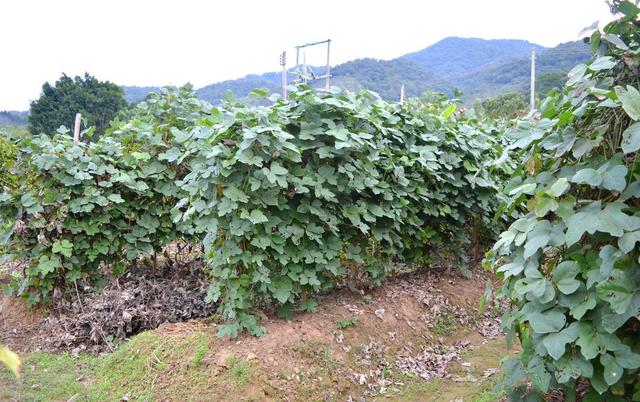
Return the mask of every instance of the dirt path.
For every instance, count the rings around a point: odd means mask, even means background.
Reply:
[[[0,375],[0,400],[39,400],[38,391],[48,387],[47,400],[129,400],[260,401],[264,400],[291,401],[403,400],[410,401],[489,401],[497,398],[491,391],[499,361],[506,353],[499,331],[499,321],[491,305],[482,315],[476,310],[488,276],[478,271],[470,280],[456,275],[421,272],[394,279],[384,286],[364,295],[342,291],[320,298],[318,313],[298,314],[290,321],[266,319],[267,336],[259,338],[242,336],[234,340],[216,338],[214,326],[205,320],[165,325],[137,336],[106,357],[101,358],[84,355],[74,358],[68,354],[30,354],[25,359],[23,384],[18,386],[8,375]],[[52,377],[49,369],[68,374]]]

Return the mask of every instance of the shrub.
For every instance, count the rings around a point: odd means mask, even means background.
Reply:
[[[212,114],[205,124],[178,135],[184,139],[192,170],[185,178],[182,187],[190,196],[177,204],[184,213],[183,221],[197,217],[211,220],[204,243],[212,278],[208,299],[221,302],[221,313],[231,323],[221,327],[220,333],[235,336],[242,328],[259,335],[262,329],[250,312],[258,300],[278,302],[280,316],[289,317],[297,299],[302,296],[305,308],[314,304],[307,296],[358,277],[366,284],[375,284],[394,271],[394,262],[429,263],[459,254],[462,245],[468,242],[472,222],[490,222],[497,204],[496,195],[502,173],[509,170],[508,160],[497,166],[486,166],[503,154],[500,140],[491,130],[478,127],[476,123],[453,117],[457,106],[453,103],[425,104],[415,100],[402,105],[382,101],[370,92],[354,93],[336,90],[318,93],[304,86],[292,93],[289,101],[277,100],[269,106],[250,107],[240,104],[230,104]]]
[[[517,220],[502,234],[493,249],[498,259],[496,263],[498,275],[505,280],[501,293],[512,301],[512,306],[502,319],[512,338],[517,334],[523,350],[518,356],[505,361],[505,385],[511,390],[510,400],[518,400],[531,390],[526,400],[542,400],[542,396],[552,388],[561,388],[565,401],[575,401],[577,384],[584,381],[588,386],[584,401],[640,400],[640,284],[639,249],[636,243],[640,238],[640,168],[636,162],[640,141],[640,96],[637,88],[639,80],[640,29],[637,24],[638,8],[626,0],[614,4],[623,17],[591,35],[590,41],[596,58],[587,65],[581,63],[571,71],[564,90],[543,101],[540,122],[523,122],[508,134],[514,142],[512,147],[524,149],[526,157],[507,189],[512,211],[521,211]]]
[[[157,251],[175,239],[194,236],[198,222],[174,224],[171,210],[184,195],[176,183],[185,172],[177,162],[174,133],[191,125],[200,117],[206,115],[207,104],[196,99],[187,87],[182,94],[167,92],[161,95],[155,94],[140,104],[131,121],[112,127],[110,133],[91,143],[75,143],[64,128],[53,137],[42,135],[25,144],[25,156],[19,163],[21,167],[33,171],[34,182],[31,188],[7,188],[0,195],[0,210],[4,221],[11,223],[9,249],[18,257],[29,261],[20,282],[12,288],[31,303],[46,301],[54,288],[64,289],[80,281],[88,285],[103,277],[105,267],[116,275],[122,274],[127,265],[141,256]]]

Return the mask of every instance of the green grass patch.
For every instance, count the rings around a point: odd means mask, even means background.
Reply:
[[[86,355],[74,358],[68,353],[58,354],[35,353],[23,358],[22,367],[22,377],[19,381],[6,369],[0,367],[0,400],[39,401],[50,401],[67,400],[76,395],[85,395],[86,385],[92,382],[99,359]]]
[[[438,317],[432,329],[432,332],[438,335],[443,336],[447,336],[451,335],[456,331],[457,325],[454,315],[448,312]]]
[[[343,329],[356,326],[359,320],[357,316],[351,316],[351,317],[341,320],[337,321],[336,326],[336,328],[340,330]]]

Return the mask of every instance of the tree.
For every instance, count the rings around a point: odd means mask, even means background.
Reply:
[[[117,85],[107,81],[102,82],[85,72],[84,78],[77,76],[72,79],[65,74],[53,85],[45,83],[42,88],[42,93],[39,99],[31,103],[31,112],[29,117],[30,129],[32,134],[46,133],[51,134],[62,125],[69,127],[73,125],[75,114],[80,112],[86,125],[95,127],[98,134],[102,134],[113,117],[127,105],[122,89]]]
[[[567,78],[567,73],[559,72],[555,72],[548,72],[540,74],[537,79],[536,86],[536,95],[543,98],[553,89],[562,89]]]
[[[486,99],[482,103],[482,107],[486,115],[494,119],[509,118],[513,118],[524,115],[526,114],[528,106],[523,94],[520,92],[510,92]]]

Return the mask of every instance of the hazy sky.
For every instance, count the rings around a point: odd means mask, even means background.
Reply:
[[[122,85],[180,85],[188,81],[198,87],[214,82],[241,77],[247,74],[278,70],[279,52],[288,50],[290,63],[294,60],[293,45],[332,38],[332,64],[363,57],[390,59],[428,46],[447,36],[524,39],[547,46],[575,39],[581,28],[608,17],[608,8],[603,0],[474,0],[440,1],[426,0],[361,1],[351,0],[296,1],[240,0],[211,1],[181,0],[170,1],[125,0],[94,1],[48,0],[1,0],[0,5],[0,55],[0,110],[8,109],[27,110],[30,100],[37,98],[44,81],[55,81],[64,71],[68,75],[82,74],[86,71],[103,80],[109,80]],[[308,64],[324,63],[323,53],[310,52],[307,57]]]

